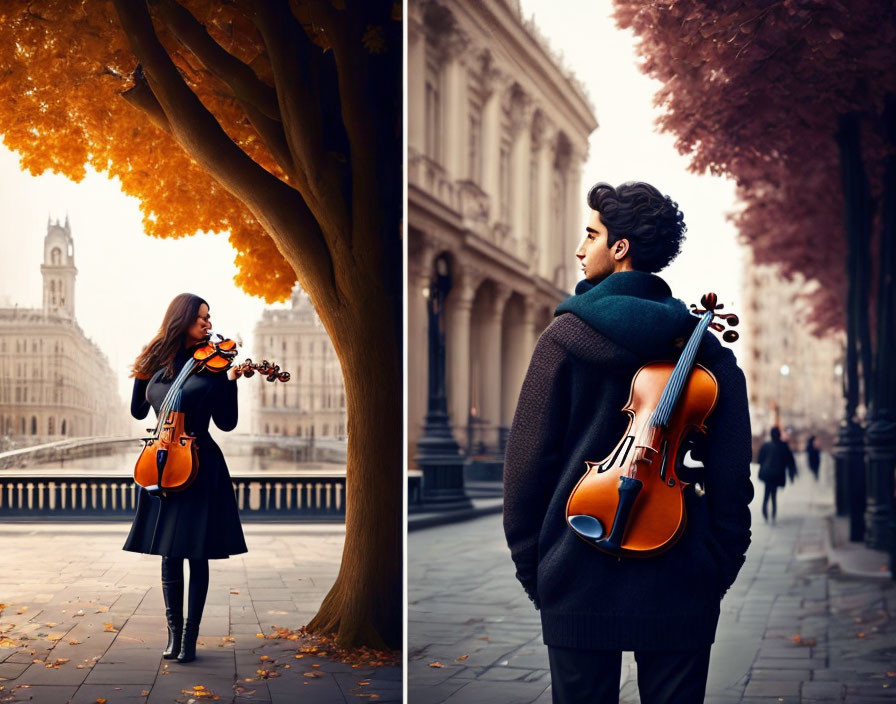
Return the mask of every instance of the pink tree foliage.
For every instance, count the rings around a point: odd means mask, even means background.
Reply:
[[[615,0],[617,23],[636,32],[644,72],[663,83],[654,100],[664,110],[657,123],[661,130],[677,135],[676,148],[691,157],[691,170],[729,176],[736,181],[743,207],[734,217],[742,243],[750,246],[758,263],[778,264],[786,277],[798,272],[821,283],[811,297],[814,329],[819,335],[843,327],[846,284],[842,189],[835,133],[840,115],[858,113],[863,116],[863,152],[875,192],[879,194],[881,161],[886,151],[874,125],[886,94],[896,91],[896,14],[889,0],[846,2],[831,0],[734,1],[660,0],[649,3],[632,0]]]

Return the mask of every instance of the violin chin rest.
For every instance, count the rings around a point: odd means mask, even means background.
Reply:
[[[570,526],[576,533],[585,538],[591,540],[598,540],[602,538],[605,533],[604,529],[599,520],[589,515],[581,514],[568,517],[568,522]]]

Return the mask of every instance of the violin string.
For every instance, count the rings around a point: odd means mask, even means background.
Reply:
[[[184,365],[167,392],[157,417],[157,423],[155,437],[159,436],[171,409],[176,407],[175,401],[175,397],[179,392],[182,385],[185,381],[187,376],[192,372],[196,365],[196,361],[191,357]]]
[[[651,419],[651,425],[658,426],[666,426],[683,387],[688,378],[695,356],[703,335],[713,317],[712,311],[708,311],[699,322],[695,330],[688,342],[662,394],[656,410]]]

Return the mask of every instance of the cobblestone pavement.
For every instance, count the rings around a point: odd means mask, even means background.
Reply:
[[[160,558],[121,551],[129,524],[6,524],[0,524],[0,603],[0,702],[32,702],[36,704],[118,704],[161,704],[195,701],[341,704],[371,698],[384,702],[401,702],[402,687],[400,667],[356,667],[300,652],[306,641],[262,638],[256,634],[273,635],[275,627],[295,629],[308,622],[337,574],[344,536],[342,525],[244,524],[249,554],[210,562],[210,588],[200,631],[197,660],[186,665],[160,658],[167,639],[160,583]]]
[[[887,579],[850,578],[827,566],[824,536],[832,509],[829,474],[817,484],[805,469],[795,483],[780,492],[777,526],[766,525],[761,515],[761,484],[753,504],[753,541],[738,580],[722,602],[722,615],[712,655],[706,701],[717,704],[784,702],[868,704],[896,701],[896,628],[891,617],[896,611],[896,584]],[[421,530],[409,535],[408,693],[411,704],[543,704],[551,701],[547,652],[541,640],[539,618],[513,576],[514,571],[503,537],[500,515],[463,523]],[[624,654],[620,701],[627,704],[639,703],[633,654]]]

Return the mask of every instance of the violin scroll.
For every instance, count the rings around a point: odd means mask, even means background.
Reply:
[[[722,313],[716,312],[722,309],[724,305],[718,302],[718,295],[712,292],[709,292],[702,296],[701,301],[702,309],[695,304],[690,305],[691,311],[698,315],[702,315],[712,310],[714,319],[718,318],[722,320],[730,327],[736,327],[739,323],[739,317],[733,313]],[[732,343],[739,339],[739,335],[736,331],[730,330],[725,330],[725,325],[714,320],[708,326],[719,332],[723,332],[722,338],[725,342]]]

